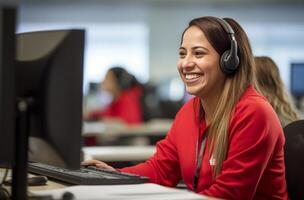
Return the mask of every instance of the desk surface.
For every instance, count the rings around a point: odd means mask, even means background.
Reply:
[[[51,189],[57,189],[66,187],[68,186],[62,183],[56,182],[49,180],[48,180],[46,185],[40,186],[30,186],[27,188],[31,191],[37,191]],[[4,175],[5,169],[1,168],[0,169],[0,179],[2,180]],[[12,178],[12,174],[10,169],[7,176],[7,177],[6,181],[7,180]],[[30,174],[29,173],[29,177],[35,176],[36,175]],[[5,187],[9,188],[11,187],[7,186]]]
[[[70,191],[79,191],[80,188],[87,190],[87,192],[94,191],[95,189],[93,188],[99,187],[97,193],[98,194],[93,197],[100,199],[100,200],[104,199],[108,199],[109,198],[104,198],[102,197],[104,192],[109,192],[109,189],[112,193],[113,196],[113,200],[116,194],[116,200],[117,198],[121,200],[133,198],[132,197],[128,196],[127,192],[132,193],[129,195],[134,195],[130,189],[130,188],[141,193],[140,195],[145,195],[145,199],[159,199],[160,195],[159,190],[166,192],[171,189],[165,187],[154,184],[124,185],[108,186],[110,185],[100,186],[78,186],[72,187],[68,185],[54,181],[50,180],[48,180],[47,185],[43,186],[34,186],[28,187],[29,193],[32,194],[38,192],[47,192],[54,189],[58,189],[58,191],[62,191],[67,189]],[[213,200],[218,200],[220,199],[209,197],[203,196],[199,196],[199,198],[196,197],[199,195],[195,195],[196,198],[192,198],[190,199]],[[181,195],[185,195],[185,197],[188,197],[192,195],[192,192],[189,192],[185,191],[185,193],[181,193]],[[120,193],[122,188],[127,188],[125,196],[124,194],[122,197]],[[3,175],[4,170],[0,168],[0,172],[1,180]],[[139,190],[143,187],[147,187],[147,190],[143,191]],[[77,198],[77,195],[75,200],[79,199],[83,199],[81,198]],[[121,188],[118,190],[114,189],[116,188]],[[29,176],[33,176],[35,175],[30,174]],[[177,193],[177,198],[180,199]],[[75,194],[78,192],[72,192]],[[136,197],[138,197],[137,193],[136,195],[135,193]]]
[[[119,161],[144,161],[154,154],[156,147],[154,146],[97,146],[95,147],[85,147],[82,149],[83,151],[84,160],[92,159],[101,160],[106,162],[108,161],[112,162]]]
[[[57,190],[48,191],[54,188],[37,188],[36,190],[30,189],[31,194],[48,195],[52,194],[55,199],[60,198],[64,192],[68,191],[75,195],[75,200],[82,199],[103,199],[122,200],[126,199],[127,200],[142,199],[153,200],[157,199],[159,200],[163,199],[182,200],[219,200],[221,199],[196,194],[190,191],[173,188],[165,187],[160,185],[149,183],[144,184],[122,185],[104,185],[98,186],[94,185],[90,186],[63,186]]]
[[[83,131],[82,131],[84,136],[97,135],[111,135],[111,136],[115,135],[119,136],[126,135],[130,136],[131,135],[138,135],[155,136],[159,135],[162,136],[166,135],[170,128],[174,120],[170,119],[155,119],[148,121],[148,122],[137,125],[128,125],[120,123],[105,122],[99,121],[101,122],[84,122],[83,125]]]
[[[69,186],[62,183],[57,182],[50,180],[48,180],[47,184],[43,186],[30,186],[28,187],[29,191],[38,191],[45,190],[56,189],[68,187]]]

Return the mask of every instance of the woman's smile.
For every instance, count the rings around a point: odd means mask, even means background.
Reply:
[[[187,84],[194,84],[200,82],[201,78],[202,78],[203,74],[197,73],[184,73],[184,77],[186,85]]]

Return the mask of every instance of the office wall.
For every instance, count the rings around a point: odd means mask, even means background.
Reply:
[[[269,46],[259,48],[253,44],[264,42],[268,45],[273,45],[275,41],[269,43],[267,39],[263,40],[263,33],[267,27],[280,27],[288,25],[291,29],[295,28],[298,30],[291,38],[285,33],[289,30],[277,30],[282,33],[282,41],[278,40],[278,43],[283,42],[288,44],[290,39],[294,49],[300,51],[295,53],[296,57],[293,59],[304,60],[304,51],[300,52],[304,48],[304,11],[304,4],[267,4],[257,3],[243,4],[218,2],[216,3],[200,3],[200,1],[190,1],[186,3],[171,1],[153,1],[148,4],[149,0],[142,3],[136,1],[128,4],[128,1],[120,1],[97,3],[99,2],[80,2],[74,3],[67,1],[61,3],[56,1],[51,3],[25,3],[21,4],[19,18],[21,23],[26,22],[46,23],[51,22],[81,23],[86,22],[108,23],[117,22],[143,22],[147,24],[149,28],[149,55],[150,77],[151,81],[156,81],[177,75],[176,64],[181,33],[191,18],[206,15],[213,15],[221,17],[228,16],[234,18],[242,24],[246,30],[251,30],[249,34],[251,42],[260,54],[267,52],[267,48],[276,48]],[[287,77],[283,79],[288,83],[288,59],[282,61],[284,66],[280,68]],[[275,53],[274,57],[278,57],[277,60],[283,59],[285,50],[283,47],[283,52]],[[256,31],[261,29],[259,38]],[[280,38],[280,33],[277,33],[277,37]],[[266,38],[271,39],[272,34]]]
[[[151,34],[150,38],[151,46],[150,60],[152,77],[162,77],[165,75],[171,75],[177,71],[172,69],[172,66],[175,66],[177,58],[177,50],[179,43],[181,33],[189,20],[195,17],[205,15],[213,15],[221,17],[229,16],[237,20],[244,28],[247,32],[253,48],[254,53],[258,55],[267,55],[273,57],[279,66],[285,83],[289,86],[289,64],[293,61],[304,61],[304,20],[303,6],[279,5],[218,5],[210,6],[184,5],[182,6],[165,6],[157,7],[153,10],[150,20]]]

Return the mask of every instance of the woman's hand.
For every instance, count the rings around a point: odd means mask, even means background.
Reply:
[[[81,161],[81,165],[85,166],[89,166],[90,165],[95,166],[102,169],[106,169],[116,171],[114,168],[101,161],[97,160],[86,160],[82,162]]]

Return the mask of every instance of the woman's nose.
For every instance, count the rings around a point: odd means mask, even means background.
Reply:
[[[187,58],[188,59],[184,59],[184,61],[182,63],[182,67],[185,68],[191,68],[195,66],[195,62],[191,59]]]

